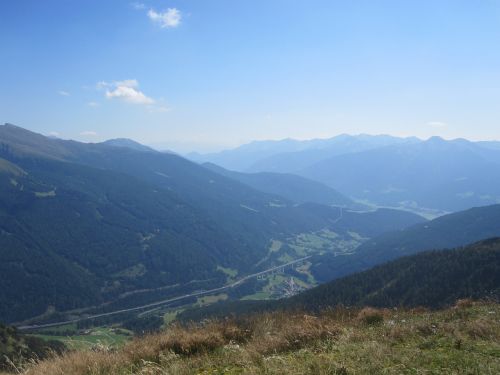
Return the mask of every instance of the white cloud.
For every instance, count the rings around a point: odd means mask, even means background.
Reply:
[[[97,133],[94,131],[84,131],[79,134],[82,136],[94,137],[97,136]]]
[[[163,12],[158,12],[153,9],[150,9],[147,14],[150,19],[154,22],[158,24],[162,28],[175,28],[179,26],[181,22],[182,18],[181,12],[175,8],[169,8]]]
[[[117,86],[122,86],[134,88],[139,86],[138,81],[135,79],[130,79],[121,81],[116,81],[113,83]]]
[[[134,104],[151,105],[155,103],[155,100],[147,96],[142,92],[138,88],[139,85],[137,80],[133,79],[120,81],[108,82],[101,81],[97,84],[97,88],[106,90],[105,96],[109,99],[118,99],[130,103]]]
[[[70,93],[66,91],[62,90],[58,91],[58,94],[62,96],[70,96]]]
[[[49,136],[55,137],[59,137],[60,134],[57,132],[55,131],[51,131],[53,132],[49,132]]]
[[[90,102],[88,102],[87,105],[91,107],[95,107],[99,106],[99,103],[92,101]]]
[[[141,92],[132,87],[122,86],[117,86],[114,90],[106,92],[106,97],[110,99],[115,98],[123,100],[130,103],[137,104],[153,104],[154,100],[148,97]]]
[[[447,126],[448,124],[444,122],[438,121],[430,121],[432,122],[428,122],[427,125],[432,127],[439,128],[443,128]]]

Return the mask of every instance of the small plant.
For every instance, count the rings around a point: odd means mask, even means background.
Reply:
[[[466,298],[464,299],[460,299],[456,302],[455,307],[457,309],[466,309],[470,308],[474,306],[474,302],[472,299]]]
[[[384,322],[384,318],[383,314],[380,310],[369,307],[366,308],[363,308],[358,314],[357,319],[361,322],[366,325],[378,325]]]

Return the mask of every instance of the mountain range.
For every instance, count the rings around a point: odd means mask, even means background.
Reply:
[[[225,150],[217,153],[205,154],[191,153],[185,156],[196,162],[209,162],[230,170],[245,172],[268,172],[293,173],[322,160],[340,154],[365,151],[376,148],[399,143],[412,143],[420,141],[416,137],[401,138],[385,135],[374,136],[362,134],[355,136],[343,134],[329,139],[315,139],[302,141],[291,139],[287,139],[275,141],[256,141],[243,145],[231,150]]]
[[[212,163],[204,163],[203,166],[217,173],[241,182],[257,190],[271,194],[281,196],[297,203],[318,203],[331,206],[344,207],[353,209],[362,208],[363,206],[325,184],[293,174],[268,172],[248,173],[244,173],[232,171],[225,169]]]
[[[414,138],[401,138],[386,136],[370,136],[366,135],[354,136],[342,135],[327,140],[297,141],[254,142],[236,149],[203,156],[198,155],[194,160],[211,162],[236,171],[251,173],[259,172],[292,173],[321,183],[358,202],[380,206],[401,207],[407,209],[430,209],[442,213],[456,211],[478,206],[500,203],[500,150],[497,142],[473,142],[462,139],[450,140],[434,137],[424,141]],[[235,162],[244,158],[245,163],[236,165]],[[265,150],[259,153],[260,148]]]
[[[400,229],[425,220],[414,214],[393,210],[354,213],[330,206],[298,202],[259,190],[173,154],[157,152],[123,140],[92,144],[48,138],[7,123],[0,130],[0,319],[7,322],[20,321],[42,315],[48,317],[77,309],[79,314],[89,307],[107,309],[128,306],[195,290],[224,285],[228,271],[243,275],[283,263],[270,248],[276,241],[286,242],[303,234],[325,231],[329,237],[319,250],[308,249],[309,253],[328,253],[335,245],[335,235],[344,241],[350,237],[350,251],[369,238],[387,231]],[[374,216],[383,225],[373,226]]]
[[[132,307],[222,286],[241,278],[301,259],[300,271],[292,267],[285,276],[294,278],[308,287],[344,277],[401,257],[432,249],[453,248],[500,235],[500,204],[477,207],[442,216],[430,221],[407,211],[383,208],[373,210],[333,188],[316,177],[277,172],[235,172],[210,163],[200,165],[175,154],[159,152],[131,140],[117,139],[99,143],[84,143],[49,138],[7,123],[0,128],[0,320],[7,322],[52,321]],[[426,186],[447,186],[443,182],[459,174],[456,166],[478,173],[469,182],[482,181],[487,189],[494,189],[496,183],[494,169],[499,161],[494,142],[486,146],[462,140],[446,141],[436,138],[423,142],[412,138],[364,137],[348,141],[368,150],[333,156],[330,160],[366,161],[365,176],[372,184],[382,186],[377,174],[397,172],[400,165],[417,165],[425,181],[410,173],[407,177],[414,183],[407,189],[416,194]],[[337,173],[342,189],[356,191],[355,183],[348,189],[349,174],[339,167]],[[490,184],[480,179],[486,172],[482,163],[492,168]],[[249,283],[246,295],[258,292],[257,283]],[[381,161],[394,158],[390,169]],[[366,180],[351,176],[360,185]],[[428,169],[432,159],[438,167]],[[442,197],[441,203],[451,202]]]

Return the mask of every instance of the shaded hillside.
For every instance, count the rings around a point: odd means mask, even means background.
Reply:
[[[290,299],[287,303],[294,306],[303,306],[307,309],[319,309],[340,304],[348,306],[371,306],[384,307],[403,306],[408,307],[423,306],[437,308],[451,305],[459,298],[471,298],[476,299],[485,298],[500,299],[500,238],[482,241],[461,249],[432,251],[398,259],[363,272],[322,285]]]
[[[374,238],[359,247],[356,253],[349,258],[326,255],[317,261],[313,267],[313,272],[316,278],[322,282],[327,281],[370,268],[378,264],[404,256],[426,250],[459,247],[487,238],[500,237],[500,205],[489,206],[476,208],[443,216],[428,222],[420,224]]]
[[[331,188],[323,184],[297,175],[289,174],[265,172],[257,173],[243,173],[230,171],[211,163],[205,163],[203,166],[215,172],[243,183],[257,190],[270,194],[283,197],[291,201],[298,203],[303,203],[310,202],[343,207],[361,207],[350,199]]]
[[[233,315],[241,315],[263,311],[304,309],[308,311],[316,311],[341,305],[345,306],[408,307],[424,306],[431,308],[440,308],[452,305],[458,299],[467,298],[500,300],[500,238],[481,241],[460,249],[429,251],[395,260],[375,267],[363,272],[353,274],[319,286],[301,293],[293,297],[276,301],[235,301],[216,304],[209,307],[187,310],[179,315],[179,319],[186,321],[196,321],[210,317],[223,317]]]
[[[345,194],[358,199],[365,200],[381,205],[417,207],[423,207],[451,211],[463,210],[471,207],[499,203],[500,196],[500,151],[463,140],[446,141],[438,137],[434,137],[426,141],[413,144],[393,145],[368,151],[341,155],[323,160],[300,171],[300,175],[322,182]]]
[[[72,141],[53,140],[11,125],[0,126],[0,261],[0,318],[6,322],[18,321],[48,312],[56,312],[102,304],[139,290],[156,293],[155,288],[171,286],[163,292],[146,297],[136,294],[119,301],[119,307],[135,305],[168,295],[177,295],[198,289],[219,286],[225,282],[227,276],[219,267],[233,268],[241,274],[256,270],[254,266],[268,255],[270,240],[326,229],[347,231],[336,227],[337,210],[325,207],[327,214],[320,214],[306,204],[298,206],[282,198],[260,192],[241,183],[215,173],[175,155],[100,144],[85,144]],[[423,221],[419,216],[404,213],[406,220],[401,220],[401,213],[395,210],[390,230]],[[361,222],[349,229],[365,233]],[[260,262],[260,270],[267,265]]]

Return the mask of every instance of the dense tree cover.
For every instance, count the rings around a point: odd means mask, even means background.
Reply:
[[[406,257],[378,266],[367,271],[346,277],[320,286],[293,298],[288,302],[292,305],[303,305],[309,309],[316,309],[341,304],[352,306],[360,306],[364,305],[382,307],[404,306],[408,307],[423,306],[434,308],[444,307],[453,303],[460,298],[500,298],[500,238],[480,242],[467,247],[451,250],[430,251]]]
[[[385,233],[379,236],[374,235],[357,249],[356,253],[348,258],[327,255],[319,259],[315,259],[312,271],[317,280],[324,282],[367,269],[373,266],[399,257],[416,253],[420,251],[433,249],[452,248],[469,244],[487,238],[500,237],[500,205],[491,205],[493,206],[479,207],[443,216],[428,222],[418,224],[399,230]],[[373,224],[380,223],[376,219]]]
[[[243,315],[268,310],[283,309],[287,310],[304,309],[311,311],[316,311],[338,305],[351,306],[400,307],[414,307],[419,306],[438,308],[453,304],[457,299],[466,298],[500,300],[500,237],[479,242],[463,248],[428,251],[398,259],[375,267],[369,270],[351,275],[319,286],[291,298],[275,301],[238,301],[222,302],[208,307],[188,310],[180,314],[179,318],[184,321],[195,320],[213,316]]]
[[[215,173],[175,155],[106,144],[84,144],[72,141],[53,140],[11,125],[0,126],[0,319],[15,323],[53,310],[57,312],[102,304],[120,298],[117,303],[104,305],[111,309],[116,306],[130,306],[135,302],[151,302],[144,294],[129,294],[137,289],[149,293],[149,297],[156,296],[155,288],[187,283],[196,280],[210,286],[221,285],[227,276],[217,269],[218,265],[236,269],[242,274],[255,270],[253,266],[267,255],[270,240],[327,228],[341,232],[354,231],[367,237],[376,234],[366,220],[352,220],[350,225],[335,225],[340,212],[327,206],[322,211],[311,205],[296,205],[282,198],[260,192],[239,182]],[[391,211],[386,213],[389,228],[393,230],[424,220],[416,215]],[[362,216],[374,214],[349,214]]]
[[[6,326],[0,324],[0,370],[16,370],[15,366],[30,359],[43,359],[54,353],[62,353],[65,349],[65,345],[58,341],[47,341],[31,336],[19,334],[15,328]]]
[[[283,197],[295,202],[300,203],[310,202],[343,207],[357,208],[362,206],[354,202],[349,198],[330,187],[319,182],[307,179],[297,175],[281,173],[264,172],[256,173],[245,173],[230,171],[211,163],[205,163],[204,166],[213,171],[241,182],[257,190],[274,195]]]

